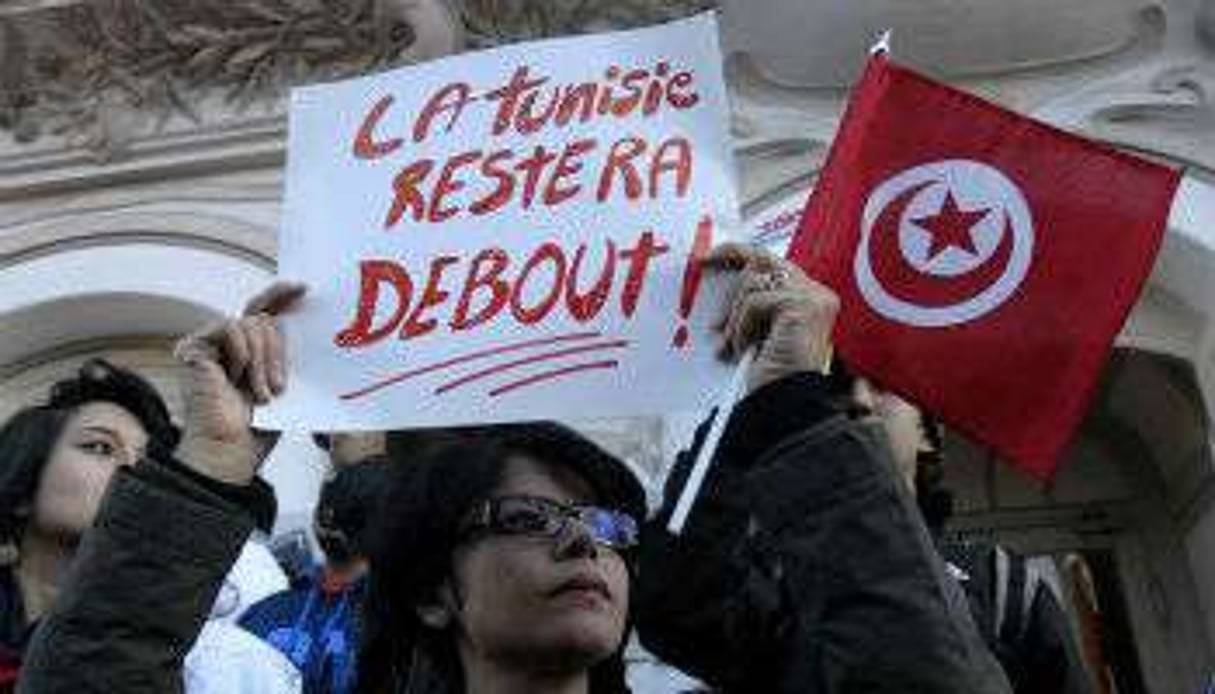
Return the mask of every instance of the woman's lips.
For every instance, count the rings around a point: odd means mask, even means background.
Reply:
[[[577,576],[562,583],[550,592],[551,597],[567,598],[594,603],[602,601],[610,603],[612,599],[611,593],[605,581],[600,578],[592,576]]]

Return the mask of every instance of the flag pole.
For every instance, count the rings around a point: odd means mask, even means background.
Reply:
[[[746,374],[755,358],[756,348],[753,347],[744,354],[737,365],[730,382],[718,401],[717,414],[712,421],[708,434],[698,452],[695,462],[666,527],[671,535],[680,535],[696,499],[717,449],[726,424],[737,402],[745,391]],[[891,49],[893,29],[884,29],[870,49],[870,54],[888,54]],[[823,372],[828,373],[832,352],[828,349]]]
[[[870,47],[869,51],[870,55],[883,54],[889,54],[891,49],[893,30],[888,28],[880,33],[874,44]]]
[[[752,347],[742,357],[737,364],[728,384],[718,400],[717,413],[700,448],[695,462],[666,527],[668,532],[674,535],[680,535],[690,513],[717,449],[726,424],[737,402],[745,392],[747,374],[755,358],[756,348]]]

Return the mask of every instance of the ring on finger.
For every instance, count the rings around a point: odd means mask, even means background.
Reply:
[[[761,274],[757,283],[757,288],[761,291],[772,291],[783,287],[788,278],[787,274],[782,268],[774,268]]]
[[[776,287],[775,280],[771,275],[766,273],[754,275],[747,284],[747,289],[752,292],[765,292],[770,291]]]

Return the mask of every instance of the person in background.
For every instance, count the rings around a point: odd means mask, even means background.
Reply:
[[[366,592],[367,550],[372,520],[379,516],[391,481],[391,463],[385,456],[385,436],[381,433],[317,435],[313,438],[330,454],[331,470],[323,485],[313,515],[314,532],[326,561],[298,586],[265,598],[245,612],[239,622],[244,629],[261,638],[288,657],[303,675],[303,692],[343,694],[354,690],[357,667],[357,648],[361,638],[361,615]]]
[[[1105,622],[1092,571],[1083,554],[1072,552],[1064,558],[1064,571],[1071,584],[1081,627],[1081,639],[1082,649],[1089,672],[1094,674],[1097,694],[1115,694],[1118,690],[1114,671],[1105,652]],[[1215,694],[1215,690],[1209,686],[1206,694]]]
[[[964,589],[976,626],[1003,668],[1016,694],[1090,694],[1095,691],[1093,680],[1088,671],[1056,589],[1023,558],[993,542],[949,539],[945,528],[953,512],[953,496],[944,483],[943,434],[940,424],[923,414],[917,407],[894,394],[877,390],[859,379],[854,392],[861,407],[870,410],[882,423],[890,439],[896,465],[907,489],[911,492],[952,575]]]
[[[45,403],[26,408],[13,415],[0,430],[0,664],[0,692],[13,688],[29,635],[57,599],[79,541],[94,519],[110,477],[121,467],[132,465],[151,447],[171,451],[181,436],[160,396],[150,384],[136,374],[96,358],[85,363],[74,376],[53,384]]]
[[[319,432],[312,434],[313,441],[319,448],[327,453],[332,470],[337,470],[343,466],[375,459],[383,459],[387,457],[390,436],[384,432],[372,431],[363,432],[339,432],[329,433]],[[396,434],[394,439],[399,439],[403,434]]]
[[[181,436],[158,392],[138,374],[100,359],[88,360],[74,376],[53,384],[45,403],[20,410],[0,430],[0,692],[11,692],[19,679],[25,645],[47,612],[62,598],[62,587],[82,537],[94,521],[106,487],[115,473],[148,455],[164,456],[176,446]],[[189,652],[184,681],[189,694],[219,692],[242,694],[290,694],[298,674],[279,654],[230,627],[219,626],[208,630]],[[273,517],[273,495],[262,482],[253,486],[249,505],[260,518]],[[235,612],[241,591],[234,587],[227,600],[216,600],[211,610]],[[131,587],[144,599],[155,602],[161,585],[140,583]],[[244,589],[274,581],[270,578],[242,575],[233,579]],[[254,549],[245,550],[251,556],[241,566],[254,565],[253,573],[269,567],[258,561]],[[165,619],[172,619],[174,605],[165,605]],[[87,637],[75,646],[89,650]],[[174,546],[163,546],[159,551],[174,552]],[[247,601],[257,590],[245,590]]]

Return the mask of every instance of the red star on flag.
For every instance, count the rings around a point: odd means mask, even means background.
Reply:
[[[956,247],[973,255],[978,255],[972,237],[972,228],[989,213],[990,208],[982,208],[974,210],[962,210],[957,204],[951,191],[947,191],[940,210],[934,215],[912,219],[913,223],[927,231],[931,236],[931,243],[928,255],[930,260],[935,258],[950,247]]]

